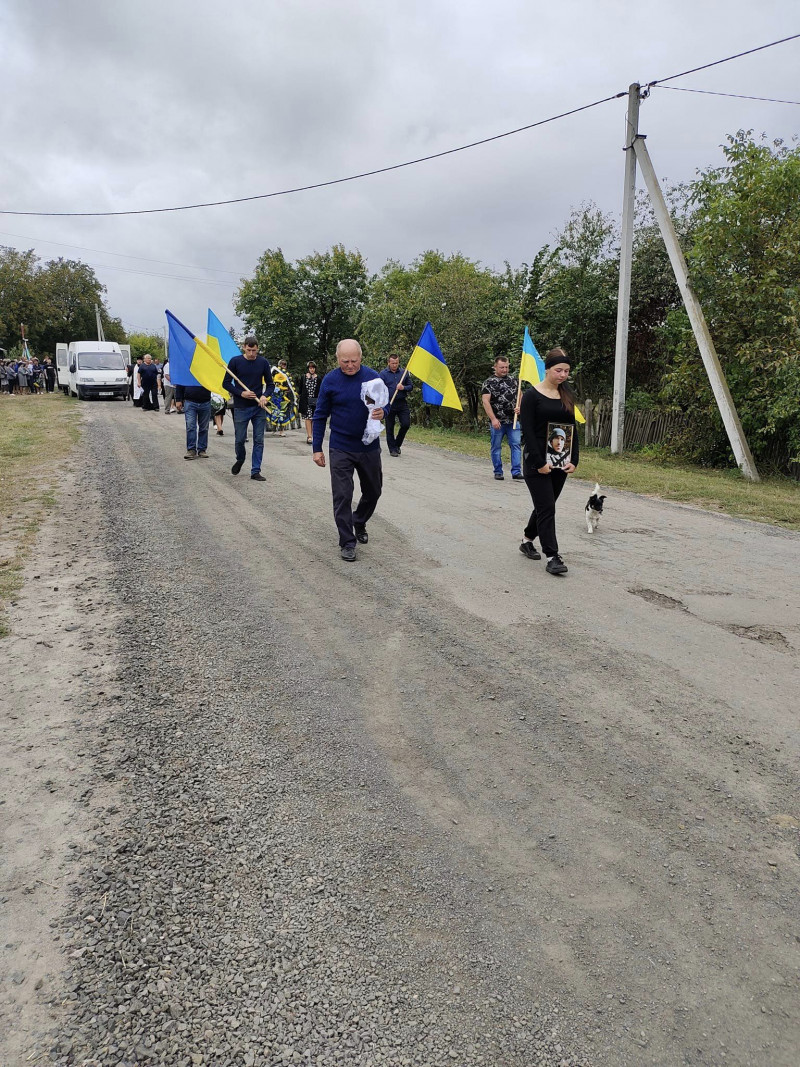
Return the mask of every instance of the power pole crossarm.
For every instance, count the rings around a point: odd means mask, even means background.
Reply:
[[[757,483],[760,479],[700,304],[689,283],[687,267],[685,259],[644,140],[638,138],[634,143],[635,154],[644,178],[657,220],[700,352],[737,464],[748,479]]]

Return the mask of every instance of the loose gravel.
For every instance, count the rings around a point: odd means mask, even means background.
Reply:
[[[284,1064],[439,1067],[443,1065],[587,1065],[589,1061],[567,1045],[559,1002],[531,1002],[471,904],[471,887],[449,862],[448,846],[402,799],[361,729],[348,695],[348,679],[322,672],[307,648],[288,647],[267,603],[250,596],[231,561],[229,583],[220,589],[203,559],[187,560],[179,540],[155,527],[140,489],[107,442],[108,427],[101,423],[88,427],[90,461],[82,489],[89,494],[102,485],[103,538],[113,563],[114,598],[124,615],[118,653],[120,698],[98,721],[98,696],[85,686],[80,719],[83,748],[92,747],[97,781],[116,786],[116,800],[103,809],[90,851],[74,850],[76,870],[70,912],[56,926],[69,965],[62,982],[63,1022],[47,1050],[48,1062],[96,1067],[165,1064],[180,1067],[277,1067]],[[279,563],[265,551],[265,568]]]

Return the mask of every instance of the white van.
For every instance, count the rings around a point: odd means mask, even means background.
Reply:
[[[128,345],[121,346],[115,342],[101,341],[78,341],[68,345],[56,344],[56,363],[59,387],[68,395],[73,395],[82,400],[94,397],[127,399],[129,390],[128,365],[130,361],[130,349]]]

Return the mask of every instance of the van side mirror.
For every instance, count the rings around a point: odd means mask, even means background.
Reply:
[[[76,365],[73,361],[73,363],[71,363],[69,368],[70,372],[74,374],[76,371]]]

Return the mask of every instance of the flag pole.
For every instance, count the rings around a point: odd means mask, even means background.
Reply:
[[[403,373],[391,398],[388,407],[390,408],[395,399],[400,388],[408,373],[408,369],[406,368]]]
[[[518,385],[514,419],[512,429],[516,429],[518,420],[518,413],[516,410],[520,405],[521,391],[522,380],[521,375],[521,371],[522,367],[520,367],[520,376],[518,379]]]

